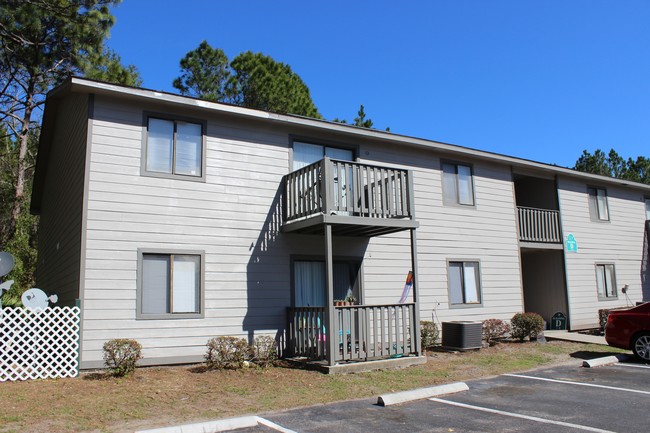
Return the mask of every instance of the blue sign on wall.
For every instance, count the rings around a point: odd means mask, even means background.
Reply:
[[[573,234],[569,233],[567,237],[566,244],[566,251],[569,252],[576,252],[578,251],[578,247],[577,242]]]

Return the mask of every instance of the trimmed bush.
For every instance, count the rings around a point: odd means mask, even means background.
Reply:
[[[483,330],[483,340],[490,346],[496,345],[496,340],[502,338],[510,332],[510,325],[502,320],[498,319],[488,319],[483,322],[482,328]]]
[[[611,310],[609,309],[600,309],[598,310],[599,322],[600,330],[604,332],[606,324],[607,324],[608,317]]]
[[[205,356],[207,367],[210,369],[241,369],[248,358],[249,354],[249,347],[247,341],[242,338],[222,336],[210,339],[207,344],[207,352]]]
[[[421,321],[420,326],[421,344],[424,349],[430,348],[438,344],[439,333],[439,329],[435,323],[431,321]]]
[[[516,313],[511,320],[511,327],[512,331],[511,333],[512,337],[522,341],[527,337],[532,340],[537,337],[538,334],[544,330],[544,320],[539,314],[530,312],[528,313]]]
[[[630,307],[614,307],[616,308],[599,309],[598,312],[599,320],[600,332],[604,332],[606,324],[607,324],[608,317],[611,311],[622,310],[628,309]]]
[[[110,371],[112,375],[119,377],[126,376],[134,371],[138,360],[142,359],[141,351],[142,347],[136,340],[128,339],[112,339],[104,343],[103,348],[103,356],[105,364]]]
[[[265,368],[276,363],[278,359],[278,352],[277,343],[274,338],[267,336],[259,336],[255,337],[253,345],[250,346],[250,354],[252,362],[261,367]]]

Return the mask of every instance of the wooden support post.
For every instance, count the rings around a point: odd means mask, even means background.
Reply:
[[[333,192],[334,186],[334,182],[333,165],[331,161],[328,157],[324,157],[322,161],[321,177],[322,181],[322,187],[321,192],[323,195],[323,207],[320,211],[327,215],[330,214],[335,202]]]
[[[333,268],[332,228],[330,224],[325,224],[325,264],[326,286],[327,293],[326,298],[326,308],[327,316],[326,320],[327,342],[327,361],[328,365],[334,365],[336,360],[338,338],[336,331],[336,312],[334,307]]]
[[[419,293],[418,265],[417,252],[417,246],[416,233],[415,229],[410,229],[411,239],[411,257],[413,277],[413,287],[412,287],[414,307],[413,328],[413,336],[415,339],[415,350],[419,356],[422,354],[420,336],[420,316]]]
[[[422,355],[420,335],[420,316],[419,293],[419,277],[417,251],[417,241],[415,228],[410,230],[411,250],[411,257],[413,277],[413,298],[414,306],[413,329],[413,336],[415,339],[415,350],[418,355]],[[408,199],[409,217],[413,220],[415,220],[415,208],[413,182],[413,173],[410,169],[408,172],[408,187],[409,195]]]

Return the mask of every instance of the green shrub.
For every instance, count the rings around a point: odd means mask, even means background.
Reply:
[[[483,339],[489,346],[493,346],[496,342],[497,339],[502,338],[508,333],[510,332],[510,325],[502,320],[498,319],[488,319],[484,321],[482,326],[483,330]]]
[[[607,323],[608,317],[611,310],[609,309],[599,309],[598,311],[599,321],[600,330],[603,332]]]
[[[544,330],[544,320],[539,314],[530,312],[530,313],[516,313],[511,320],[511,326],[512,330],[511,334],[513,338],[519,339],[521,342],[528,336],[531,340],[537,337],[538,334]]]
[[[608,317],[611,311],[626,309],[630,307],[616,307],[614,308],[599,309],[598,312],[599,320],[600,332],[604,332],[608,319]]]
[[[430,321],[421,321],[420,326],[421,344],[424,349],[430,348],[434,346],[438,343],[439,334],[439,330],[437,326],[434,322]]]
[[[209,340],[207,344],[207,352],[205,356],[207,367],[210,369],[239,369],[243,367],[245,362],[249,356],[249,346],[246,340],[242,338],[221,336]]]
[[[112,339],[104,343],[103,348],[103,356],[105,364],[110,371],[114,376],[121,377],[125,376],[134,371],[138,360],[142,359],[141,351],[142,347],[136,340],[128,339]]]
[[[250,351],[251,361],[257,365],[265,368],[276,363],[278,359],[278,352],[277,343],[274,338],[267,336],[259,336],[254,339],[253,345],[250,346]]]

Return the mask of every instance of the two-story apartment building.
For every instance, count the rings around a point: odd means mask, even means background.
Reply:
[[[276,335],[287,354],[334,363],[420,354],[418,320],[459,320],[510,319],[514,313],[533,310],[549,320],[557,311],[566,315],[571,330],[598,326],[598,309],[625,305],[650,298],[646,220],[650,218],[650,186],[573,171],[569,169],[443,143],[301,117],[264,112],[157,92],[73,78],[47,95],[31,210],[40,215],[38,286],[58,295],[62,305],[80,301],[82,311],[81,368],[102,366],[101,344],[112,338],[136,338],[144,347],[145,364],[201,361],[208,338],[221,335],[252,337],[262,334]],[[413,277],[412,290],[403,289],[410,271]],[[335,301],[347,299],[355,305],[335,306]]]

